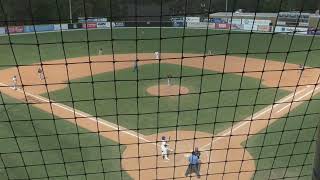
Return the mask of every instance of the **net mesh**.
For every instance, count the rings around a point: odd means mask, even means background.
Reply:
[[[0,179],[180,179],[197,177],[203,179],[311,179],[319,112],[318,86],[319,78],[319,39],[316,35],[320,18],[313,14],[306,15],[307,3],[295,4],[296,12],[280,13],[289,7],[287,0],[272,1],[274,6],[269,6],[267,1],[258,0],[247,6],[251,13],[233,12],[247,3],[238,1],[222,2],[213,0],[199,1],[172,1],[164,0],[153,2],[138,0],[127,2],[118,0],[92,1],[46,1],[26,0],[13,9],[13,1],[0,0],[0,58]],[[222,12],[220,5],[225,3],[227,12]],[[290,22],[290,27],[280,23]],[[307,21],[310,28],[303,27]],[[97,16],[105,18],[91,18]]]

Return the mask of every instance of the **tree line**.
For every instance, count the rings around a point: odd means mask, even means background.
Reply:
[[[6,23],[11,24],[33,24],[66,22],[70,22],[70,8],[69,3],[71,2],[72,19],[75,20],[79,17],[107,17],[111,18],[115,21],[120,20],[144,20],[148,19],[159,20],[165,20],[172,16],[183,16],[187,15],[200,16],[208,16],[209,13],[222,12],[227,11],[232,12],[238,9],[244,9],[245,12],[273,12],[275,13],[285,11],[314,12],[318,9],[320,9],[320,0],[0,0],[0,22],[2,25]]]

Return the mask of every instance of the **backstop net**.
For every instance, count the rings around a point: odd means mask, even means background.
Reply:
[[[316,4],[278,0],[265,1],[209,0],[160,0],[156,1],[136,0],[130,2],[119,0],[54,0],[50,1],[30,0],[0,0],[0,179],[16,180],[21,179],[83,179],[87,180],[128,179],[319,179],[319,147],[316,143],[320,103],[319,98],[319,44],[319,13],[316,9]]]

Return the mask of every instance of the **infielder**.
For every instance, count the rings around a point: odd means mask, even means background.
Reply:
[[[40,80],[44,80],[45,78],[43,70],[40,66],[38,69],[38,73]]]
[[[17,90],[17,78],[15,74],[12,78],[13,84],[12,88],[15,90]]]
[[[103,51],[101,47],[98,51],[99,56],[100,55],[103,55]]]
[[[298,71],[297,70],[298,74],[303,73],[304,69],[305,68],[303,64],[299,64]]]
[[[171,81],[172,75],[170,74],[168,74],[167,79],[167,85],[170,86],[171,86]]]
[[[133,69],[134,73],[136,71],[138,71],[138,60],[135,60]]]
[[[159,52],[155,52],[154,55],[155,55],[155,59],[159,60],[160,58],[160,53]]]
[[[299,64],[299,68],[300,70],[304,70],[304,65],[303,64]]]
[[[162,158],[166,160],[170,160],[168,157],[168,151],[169,153],[168,144],[163,144],[165,145],[161,145],[162,157]]]
[[[162,136],[161,141],[161,150],[163,159],[169,160],[168,156],[169,152],[169,148],[167,142],[169,141],[167,141],[165,136]]]

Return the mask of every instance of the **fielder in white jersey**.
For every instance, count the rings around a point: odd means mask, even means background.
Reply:
[[[155,57],[158,61],[160,58],[160,53],[158,52],[153,53],[155,54]]]
[[[100,55],[103,55],[103,49],[101,47],[98,51],[99,56]]]
[[[165,136],[162,136],[161,139],[161,150],[163,159],[169,160],[168,156],[169,150],[168,143],[166,142],[168,142]]]
[[[38,71],[38,73],[40,80],[44,80],[45,78],[43,69],[40,67],[39,66],[37,73]]]
[[[17,90],[17,78],[15,74],[12,78],[13,84],[13,89],[16,90]]]
[[[170,160],[168,157],[168,150],[169,152],[168,145],[166,144],[162,145],[161,144],[162,158],[166,160]]]

